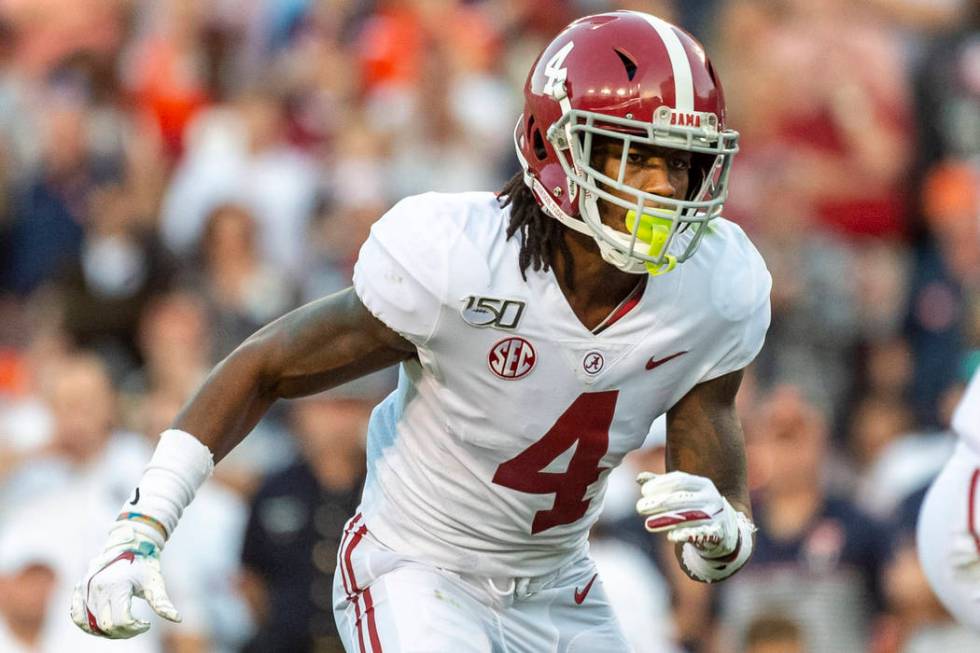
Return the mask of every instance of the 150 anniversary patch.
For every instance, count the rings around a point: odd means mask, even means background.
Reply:
[[[469,325],[480,328],[496,328],[512,330],[517,328],[525,310],[526,302],[517,300],[504,299],[471,295],[462,300],[463,304],[461,311],[462,319]]]

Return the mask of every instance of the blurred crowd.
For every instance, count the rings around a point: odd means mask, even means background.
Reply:
[[[142,471],[157,438],[211,366],[253,330],[301,303],[344,288],[369,225],[404,195],[428,191],[496,190],[517,170],[510,133],[522,106],[521,88],[533,58],[559,29],[576,16],[619,7],[647,11],[681,24],[705,43],[727,91],[729,124],[742,133],[726,214],[749,231],[773,272],[773,326],[738,398],[747,437],[758,544],[752,564],[717,588],[682,579],[666,548],[630,517],[634,471],[662,468],[662,434],[655,432],[613,477],[593,548],[606,588],[637,651],[675,653],[952,653],[980,650],[980,637],[955,625],[929,591],[914,552],[913,525],[925,488],[951,453],[950,412],[980,357],[980,2],[971,0],[139,0],[0,0],[0,651],[340,651],[331,613],[331,584],[341,526],[356,506],[364,473],[363,434],[370,409],[394,384],[386,372],[317,397],[280,405],[224,463],[191,506],[163,556],[164,573],[185,623],[173,628],[157,621],[146,636],[112,645],[82,634],[68,620],[68,595]]]

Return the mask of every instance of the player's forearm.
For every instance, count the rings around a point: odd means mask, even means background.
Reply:
[[[668,439],[666,453],[666,466],[669,471],[677,470],[709,478],[735,509],[751,517],[751,507],[747,479],[747,464],[743,431],[733,405],[734,397],[741,380],[740,371],[701,385],[680,401],[668,416]]]
[[[667,471],[678,470],[708,478],[715,484],[720,494],[728,500],[735,509],[750,517],[752,513],[748,490],[745,453],[743,447],[730,446],[716,448],[706,447],[707,450],[693,458],[686,457],[682,455],[672,455],[669,447],[667,458]]]
[[[204,383],[178,415],[172,427],[163,433],[131,500],[124,505],[118,521],[128,522],[139,535],[152,541],[159,551],[173,532],[182,514],[200,487],[213,471],[214,464],[226,455],[247,435],[276,399],[276,383],[282,368],[273,364],[280,351],[282,324],[274,323],[256,333],[213,369]]]
[[[709,559],[698,559],[682,545],[675,547],[675,553],[684,572],[694,580],[711,582],[727,577],[743,565],[754,547],[754,527],[751,523],[752,514],[747,481],[747,465],[743,432],[734,407],[734,400],[743,374],[739,371],[699,385],[684,397],[668,414],[668,435],[666,455],[667,471],[680,471],[710,479],[719,492],[739,515],[739,537],[734,551],[718,561],[727,562],[731,557],[731,565],[719,566]],[[716,565],[720,572],[717,578],[705,577],[705,573],[714,573]],[[692,561],[700,568],[701,575],[691,568]],[[705,560],[710,564],[709,568],[704,566]]]

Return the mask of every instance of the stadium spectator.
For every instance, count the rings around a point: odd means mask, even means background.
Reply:
[[[140,361],[137,341],[140,315],[152,298],[168,289],[174,274],[174,263],[152,233],[144,232],[136,215],[128,186],[119,182],[110,182],[93,187],[89,197],[88,221],[78,256],[71,259],[55,280],[54,286],[59,295],[58,300],[64,308],[64,328],[75,345],[98,352],[110,365],[115,378],[120,378],[138,368]]]
[[[777,613],[762,614],[751,621],[746,630],[744,646],[741,653],[807,653],[802,630],[796,622]]]
[[[95,157],[89,147],[89,110],[80,98],[51,95],[42,117],[43,125],[40,135],[42,146],[42,164],[41,169],[12,191],[13,200],[11,208],[13,219],[8,236],[10,257],[1,262],[4,288],[24,297],[59,273],[68,261],[79,254],[88,217],[88,204],[93,188],[103,181],[116,178],[119,173],[119,162]]]
[[[186,0],[168,0],[149,7],[150,11],[142,14],[144,34],[126,54],[125,79],[129,91],[138,105],[153,121],[164,142],[164,150],[172,159],[182,154],[185,129],[195,115],[212,101],[213,89],[208,74],[212,68],[206,64],[207,48],[205,21],[209,3],[199,3]]]
[[[12,508],[28,498],[62,486],[74,480],[105,472],[114,465],[131,459],[130,455],[140,455],[146,450],[138,445],[133,451],[133,436],[114,432],[115,396],[105,365],[94,354],[71,354],[53,365],[44,381],[43,397],[51,419],[51,432],[43,447],[35,449],[36,455],[9,472],[0,486],[0,509]],[[122,497],[129,492],[123,487]],[[100,469],[100,464],[110,465]]]
[[[11,531],[9,527],[0,527],[0,649],[6,653],[29,653],[45,650],[43,643],[43,629],[55,580],[50,554],[46,554],[44,548],[38,547],[39,541],[30,541],[21,534]],[[51,548],[50,541],[46,546]]]
[[[92,538],[102,528],[93,528],[82,513],[101,514],[107,520],[129,494],[137,476],[149,449],[137,434],[115,431],[115,395],[105,365],[92,353],[76,353],[53,365],[45,380],[44,395],[53,419],[51,438],[47,446],[0,480],[0,508],[3,512],[3,529],[21,545],[27,543],[46,557],[54,574],[50,603],[52,614],[63,614],[61,606],[68,600],[75,575],[85,569],[87,562],[83,549],[90,548]],[[51,617],[45,619],[45,651],[95,651],[85,639],[79,640],[63,619]],[[161,632],[147,642],[128,647],[128,651],[155,651],[159,649]],[[190,642],[197,639],[192,625],[176,636]],[[50,545],[62,541],[65,532],[72,532],[72,546]],[[179,581],[173,589],[178,593],[184,593]]]
[[[122,389],[128,400],[135,401],[144,393],[159,392],[182,397],[187,395],[203,377],[214,356],[212,341],[214,335],[209,327],[206,303],[201,295],[191,290],[177,289],[157,296],[145,307],[140,317],[138,340],[142,366],[123,381]]]
[[[796,388],[780,387],[764,400],[750,438],[756,441],[751,452],[765,469],[766,479],[752,506],[758,520],[757,547],[752,564],[720,589],[721,619],[729,634],[722,641],[741,640],[754,617],[774,609],[781,610],[800,624],[809,653],[834,653],[864,650],[869,640],[871,620],[880,608],[879,575],[888,555],[890,532],[857,509],[850,501],[830,494],[824,485],[829,433],[824,419]]]
[[[202,279],[195,285],[203,289],[209,306],[210,323],[216,327],[215,357],[222,358],[261,326],[281,315],[296,305],[296,293],[288,277],[276,266],[262,259],[259,251],[260,245],[256,222],[249,211],[239,206],[224,204],[212,210],[206,220],[200,244]]]
[[[862,377],[856,389],[859,393],[879,396],[898,400],[905,398],[905,394],[911,383],[913,366],[910,349],[907,339],[901,336],[880,339],[870,344],[864,358],[864,367]]]
[[[756,179],[756,199],[767,198],[753,209],[753,221],[759,221],[758,244],[773,275],[772,303],[773,316],[765,347],[755,367],[765,387],[780,382],[793,384],[802,388],[833,421],[843,412],[853,378],[852,365],[861,335],[861,302],[855,282],[857,278],[857,248],[842,237],[821,226],[796,177],[773,160],[766,169],[765,178]]]
[[[52,417],[43,395],[47,379],[69,353],[70,344],[61,327],[58,306],[39,297],[22,311],[18,311],[15,301],[6,306],[7,345],[3,354],[3,382],[0,391],[0,453],[0,458],[10,463],[13,458],[32,455],[44,447],[51,437]],[[5,466],[0,464],[0,479],[5,475]]]
[[[908,328],[915,365],[912,397],[919,423],[935,426],[939,421],[935,409],[943,392],[955,381],[963,351],[980,347],[980,321],[977,308],[980,304],[977,280],[980,276],[980,247],[977,243],[978,190],[980,183],[975,161],[980,149],[980,105],[975,101],[980,87],[977,58],[980,53],[975,37],[980,21],[980,4],[966,2],[964,19],[933,40],[915,74],[916,159],[912,168],[918,231],[910,290]]]
[[[906,498],[934,478],[953,451],[955,439],[949,429],[950,406],[947,411],[944,429],[915,432],[912,428],[912,416],[904,401],[869,395],[860,400],[852,415],[850,438],[855,460],[860,469],[857,485],[854,489],[857,504],[868,513],[881,520],[893,520],[896,516],[895,512]],[[948,400],[953,407],[962,391],[962,386],[958,386]]]
[[[315,164],[300,150],[286,141],[283,100],[270,91],[245,94],[201,113],[188,128],[185,154],[176,167],[164,196],[160,219],[161,236],[168,247],[187,260],[198,249],[207,218],[218,205],[235,204],[249,209],[256,221],[257,242],[262,260],[292,275],[299,275],[304,258],[307,229],[315,203],[319,173]]]
[[[292,410],[293,431],[300,444],[300,457],[293,465],[266,478],[252,500],[242,553],[243,586],[260,629],[245,650],[264,653],[343,652],[332,614],[332,586],[338,551],[345,522],[359,504],[364,472],[364,439],[371,403],[361,398],[333,394],[297,401]]]
[[[357,252],[369,232],[370,226],[376,219],[384,205],[380,194],[370,195],[357,193],[354,198],[349,196],[323,197],[311,225],[309,263],[306,273],[301,281],[301,296],[304,302],[323,297],[343,289],[350,281]],[[372,161],[353,158],[346,161],[348,173],[358,174],[360,180],[378,179],[377,186],[367,180],[367,186],[381,189],[381,171],[376,169]],[[338,179],[337,187],[341,189],[345,185]]]
[[[861,469],[866,469],[875,463],[887,447],[910,430],[912,423],[911,417],[904,403],[894,398],[878,397],[871,394],[861,399],[852,412],[848,437],[848,442],[854,459]]]
[[[127,2],[123,0],[83,0],[79,2],[60,0],[7,0],[0,5],[0,20],[7,22],[18,35],[14,49],[16,66],[32,77],[43,78],[44,74],[68,57],[79,52],[106,55],[115,50],[126,35],[124,20]]]

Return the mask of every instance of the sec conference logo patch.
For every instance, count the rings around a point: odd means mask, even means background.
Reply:
[[[491,349],[488,356],[488,364],[491,371],[498,377],[509,380],[515,380],[523,377],[532,371],[536,362],[536,354],[530,342],[520,337],[510,337],[497,342]]]

